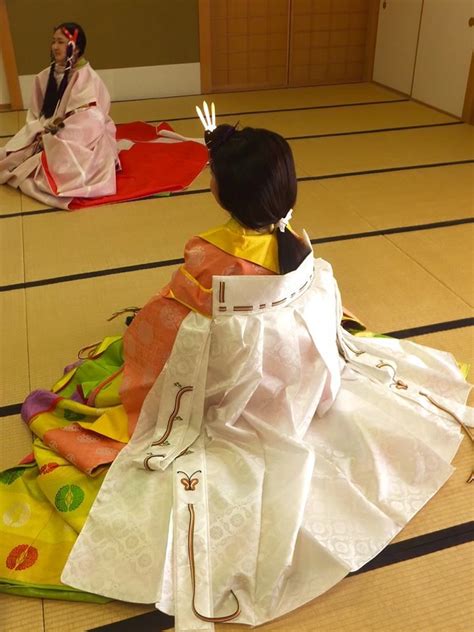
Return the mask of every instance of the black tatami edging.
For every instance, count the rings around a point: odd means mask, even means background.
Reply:
[[[469,327],[474,326],[474,318],[470,317],[466,318],[436,323],[400,330],[388,332],[385,332],[384,335],[400,339],[412,338],[421,335],[429,334]],[[19,414],[21,409],[22,403],[17,403],[3,406],[0,406],[0,418]]]
[[[461,524],[391,544],[372,560],[360,569],[348,575],[353,576],[425,555],[470,542],[474,540],[474,521]]]
[[[433,222],[425,224],[420,224],[397,227],[380,229],[377,230],[331,236],[319,238],[315,238],[310,240],[313,245],[341,241],[363,238],[380,236],[425,230],[455,226],[474,223],[474,217],[462,218],[437,222]]]
[[[464,160],[435,163],[430,163],[386,168],[351,172],[345,172],[315,176],[303,176],[298,178],[298,182],[348,177],[360,176],[402,171],[420,169],[426,169],[431,168],[474,163],[474,159],[466,159]]]
[[[424,124],[407,125],[395,127],[356,130],[339,132],[333,132],[295,136],[284,137],[287,141],[294,140],[300,140],[326,138],[344,136],[359,135],[392,132],[439,127],[466,125],[463,120],[438,123]],[[11,135],[0,136],[0,138],[10,138]],[[157,123],[157,121],[146,121],[149,123]]]
[[[446,167],[474,163],[474,159],[466,159],[464,160],[436,163],[429,163],[369,170],[350,172],[345,172],[315,176],[304,176],[297,178],[298,182],[304,182],[329,179],[381,174],[385,173],[394,172],[441,167]],[[121,203],[141,201],[152,199],[168,199],[171,197],[202,194],[211,192],[209,188],[198,189],[173,192],[169,196],[155,195],[149,196],[132,200],[125,200]],[[12,218],[53,213],[64,213],[68,211],[51,207],[45,209],[6,214],[0,214],[0,219],[12,219]],[[84,212],[92,209],[88,208],[77,212]]]
[[[462,121],[453,121],[451,122],[426,124],[410,125],[399,127],[381,128],[365,130],[348,131],[333,133],[315,134],[296,136],[290,136],[284,138],[288,141],[301,140],[335,137],[371,134],[379,133],[394,132],[437,127],[441,127],[461,125],[466,124]]]
[[[474,522],[469,522],[419,536],[389,545],[375,558],[358,571],[349,574],[350,577],[373,570],[433,553],[470,542],[474,539]],[[147,613],[95,628],[90,629],[89,632],[141,632],[164,631],[173,626],[173,617],[156,610]]]
[[[181,258],[137,264],[93,271],[43,279],[33,281],[14,284],[6,286],[0,286],[0,292],[38,287],[66,282],[69,282],[112,275],[170,266],[183,263],[184,259]]]
[[[291,108],[285,108],[236,112],[217,113],[217,118],[221,118],[231,116],[237,116],[285,112],[289,112],[307,110],[329,109],[333,108],[335,109],[361,106],[378,105],[411,101],[411,99],[407,97],[395,99],[375,101],[334,104],[317,105]],[[143,121],[147,123],[172,122],[192,120],[197,120],[197,115],[192,116],[161,119],[153,119]],[[0,138],[8,138],[14,136],[14,134],[3,134]],[[202,95],[196,95],[196,101],[198,104],[198,98]]]
[[[429,334],[461,328],[474,326],[474,318],[471,317],[466,318],[442,322],[427,325],[388,332],[385,335],[395,338],[401,339],[410,338],[422,335]]]
[[[306,106],[310,109],[327,108],[332,108],[369,105],[410,101],[411,97],[400,97],[395,99],[386,99],[374,101],[367,101],[350,103],[336,104],[328,104],[317,106]],[[152,97],[141,99],[133,99],[115,100],[110,103],[130,103],[136,101],[148,101],[152,100],[163,101],[169,99],[192,97],[196,99],[196,104],[200,106],[200,100],[205,100],[211,98],[215,100],[221,96],[220,92],[213,95],[204,95],[200,94],[192,95],[184,95],[164,97]],[[277,111],[291,111],[296,108],[288,108],[280,110],[267,110],[252,112],[248,113],[270,112]],[[0,112],[0,115],[4,113],[21,112],[27,112],[27,109],[24,108],[19,110],[7,110]],[[244,114],[246,112],[232,112],[223,114],[219,113],[219,116],[224,116]],[[172,120],[187,120],[188,118],[195,119],[196,115],[192,117],[170,119],[166,119],[167,121]],[[301,87],[286,87],[285,90],[296,90],[301,89]],[[254,92],[253,90],[243,90],[238,93]],[[157,122],[155,120],[145,122]]]
[[[154,610],[149,612],[116,622],[95,628],[90,628],[87,632],[163,632],[174,627],[174,617],[166,614],[158,610]]]
[[[174,258],[176,259],[163,260],[99,270],[73,274],[30,281],[0,286],[0,292],[5,292],[38,287],[55,284],[132,272],[149,269],[153,269],[185,263],[183,258]],[[474,218],[459,218],[459,219],[436,222],[425,224],[396,227],[363,232],[317,238],[311,240],[311,244],[319,244],[380,236],[391,234],[396,234],[441,228],[466,224],[474,223]]]
[[[288,108],[284,108],[261,110],[244,111],[234,112],[217,112],[217,119],[232,116],[238,117],[241,116],[287,112],[289,113],[294,112],[327,109],[334,109],[355,107],[359,106],[380,105],[410,101],[410,98],[400,98],[398,99],[363,102],[317,105]],[[197,120],[196,114],[188,117],[166,118],[166,122],[173,122],[191,120]],[[148,123],[158,123],[162,121],[157,119],[144,121]]]
[[[16,404],[12,404],[0,407],[0,418],[20,414],[22,403],[18,403]]]

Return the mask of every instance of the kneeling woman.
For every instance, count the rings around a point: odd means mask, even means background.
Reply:
[[[394,338],[356,337],[340,328],[342,312],[337,285],[328,262],[313,257],[308,241],[298,237],[287,223],[296,200],[296,171],[288,142],[273,132],[222,125],[206,133],[212,173],[211,189],[217,201],[231,216],[227,223],[191,239],[185,248],[185,263],[174,274],[169,284],[138,313],[123,339],[110,339],[95,347],[85,362],[70,368],[52,392],[34,392],[26,401],[21,412],[35,436],[34,460],[0,474],[0,514],[3,518],[0,541],[0,591],[74,599],[97,599],[94,595],[134,602],[155,603],[164,612],[176,614],[176,630],[212,630],[212,623],[234,620],[254,625],[279,617],[319,595],[378,554],[450,476],[452,459],[462,438],[459,426],[472,423],[472,411],[464,406],[469,388],[451,355]]]
[[[110,96],[103,82],[84,57],[86,37],[80,25],[73,23],[64,23],[55,28],[51,45],[52,64],[35,77],[31,104],[25,125],[0,151],[0,182],[20,189],[26,194],[50,206],[67,209],[73,197],[94,197],[114,194],[116,190],[116,169],[118,162],[115,135],[115,125],[109,116]]]

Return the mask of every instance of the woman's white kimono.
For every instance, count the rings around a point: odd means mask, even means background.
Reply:
[[[67,208],[73,197],[94,197],[114,194],[116,190],[116,169],[118,152],[115,137],[115,126],[109,115],[110,97],[104,83],[89,64],[86,63],[72,72],[67,87],[54,115],[49,120],[40,115],[49,75],[49,67],[35,77],[31,104],[24,127],[0,149],[0,184],[6,183],[21,190],[26,194],[52,207]],[[58,117],[64,120],[64,126],[55,135],[48,133],[41,135],[47,125]],[[37,145],[41,138],[43,147]]]
[[[176,616],[176,630],[211,630],[214,622],[240,611],[234,622],[256,625],[282,615],[319,595],[376,556],[445,482],[452,472],[451,461],[462,439],[459,421],[472,426],[472,410],[464,406],[470,388],[450,354],[394,339],[353,337],[340,328],[341,306],[338,289],[329,263],[309,256],[295,272],[283,276],[213,277],[213,319],[192,312],[183,320],[170,358],[145,401],[134,436],[112,466],[64,570],[62,581],[77,588],[128,602],[156,603],[158,609]]]

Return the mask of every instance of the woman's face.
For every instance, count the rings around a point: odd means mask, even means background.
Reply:
[[[65,34],[64,34],[60,28],[54,32],[52,40],[51,49],[54,60],[57,63],[65,63],[66,57],[67,45],[69,41]]]

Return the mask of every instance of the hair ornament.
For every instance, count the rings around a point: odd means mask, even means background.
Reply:
[[[68,44],[72,44],[74,48],[75,47],[77,43],[78,33],[78,28],[74,29],[74,33],[71,35],[70,31],[65,27],[62,27],[61,29],[66,37],[67,37],[69,41]]]
[[[277,222],[276,221],[276,226],[280,231],[281,232],[285,232],[286,229],[288,224],[292,217],[293,211],[292,207],[288,212],[286,216],[282,218]]]
[[[196,111],[203,126],[206,132],[213,132],[216,128],[216,120],[215,107],[214,102],[211,102],[211,111],[209,111],[208,103],[205,100],[203,103],[203,108],[204,112],[196,105]]]

